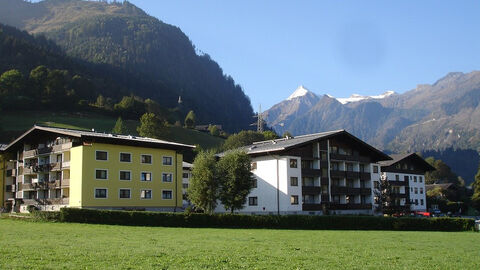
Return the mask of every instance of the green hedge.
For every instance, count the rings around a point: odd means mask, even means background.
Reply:
[[[242,215],[220,214],[211,215],[203,214],[165,213],[155,212],[98,210],[71,208],[62,208],[58,217],[58,221],[69,222],[118,225],[176,227],[217,228],[260,228],[283,229],[333,230],[399,230],[432,231],[474,231],[474,220],[458,218],[403,218],[368,216],[324,216],[302,215]]]

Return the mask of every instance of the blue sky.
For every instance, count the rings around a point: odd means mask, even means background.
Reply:
[[[225,73],[232,76],[250,98],[256,111],[260,103],[264,110],[286,98],[301,84],[318,94],[328,93],[337,97],[347,97],[354,93],[372,95],[391,90],[402,93],[415,88],[417,84],[432,83],[450,72],[456,71],[467,72],[480,69],[480,1],[285,1],[255,0],[227,1],[221,0],[189,1],[167,0],[158,1],[146,0],[131,0],[130,2],[163,21],[180,27],[189,37],[198,49],[210,55],[223,69]]]

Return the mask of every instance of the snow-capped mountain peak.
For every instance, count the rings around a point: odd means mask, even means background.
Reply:
[[[301,84],[287,99],[287,100],[291,100],[295,98],[300,97],[307,95],[310,91],[307,89],[302,85]]]
[[[353,102],[357,102],[362,100],[371,99],[383,99],[392,95],[397,94],[393,91],[388,91],[384,93],[379,95],[371,96],[364,96],[357,94],[353,94],[348,98],[337,98],[337,99],[340,103],[345,104]]]

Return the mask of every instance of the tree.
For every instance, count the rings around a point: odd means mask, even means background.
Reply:
[[[22,95],[25,87],[25,81],[23,76],[21,72],[17,70],[13,69],[5,72],[0,76],[0,95],[9,96],[11,96]]]
[[[125,126],[121,117],[118,117],[118,118],[113,129],[112,128],[112,133],[119,134],[126,134],[127,132],[126,126]]]
[[[211,135],[214,136],[219,136],[220,134],[220,132],[216,125],[209,125],[208,129]]]
[[[265,140],[265,137],[263,133],[259,133],[254,131],[249,130],[251,131],[242,131],[237,134],[230,135],[226,140],[223,146],[224,150],[230,150],[238,148],[244,146],[252,144],[254,142],[261,141]]]
[[[405,206],[401,206],[397,200],[396,201],[395,193],[392,186],[387,177],[382,177],[379,182],[378,188],[375,188],[374,192],[378,206],[376,210],[384,214],[391,215],[397,213],[406,212]],[[408,202],[406,202],[406,206],[408,207]]]
[[[268,130],[262,133],[264,137],[264,140],[274,140],[279,138],[279,137],[274,131]]]
[[[137,127],[137,132],[138,132],[140,136],[145,137],[156,138],[160,138],[161,135],[164,127],[160,120],[152,113],[146,113],[141,116],[140,121],[140,125],[141,126]]]
[[[184,122],[186,127],[189,128],[194,128],[195,126],[196,120],[196,116],[193,110],[191,110],[187,115]]]
[[[475,180],[473,184],[472,183],[473,191],[474,192],[471,198],[472,204],[473,207],[478,211],[480,211],[480,167],[479,165],[479,169],[476,175],[475,176]]]
[[[220,183],[219,194],[219,198],[226,210],[230,210],[232,214],[237,209],[241,209],[246,202],[247,197],[254,185],[255,179],[251,171],[251,161],[249,156],[244,152],[235,150],[227,153],[225,155],[218,163],[217,170]]]
[[[436,160],[432,157],[427,157],[429,158],[425,159],[429,164],[433,166],[436,170],[428,172],[425,175],[425,182],[426,184],[443,183],[452,183],[460,186],[461,182],[457,175],[453,172],[452,172],[450,167],[445,163],[441,160]]]
[[[218,188],[219,184],[216,171],[216,159],[214,153],[210,151],[202,151],[196,157],[193,164],[192,177],[187,192],[188,199],[197,207],[201,208],[207,213],[212,214],[217,204],[218,194]]]

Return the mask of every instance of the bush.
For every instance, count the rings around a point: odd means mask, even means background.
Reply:
[[[402,218],[371,216],[322,216],[300,215],[248,215],[214,214],[215,215],[192,213],[171,213],[128,211],[97,210],[70,208],[62,208],[58,219],[65,222],[72,222],[117,225],[146,226],[179,227],[214,228],[259,228],[284,229],[329,230],[393,230],[438,231],[474,231],[474,220],[458,218]]]
[[[28,205],[27,208],[28,212],[31,213],[32,213],[39,210],[36,206],[32,205]]]
[[[44,221],[60,221],[61,212],[44,211],[40,211],[36,210],[32,212],[31,211],[31,215],[35,220]]]

